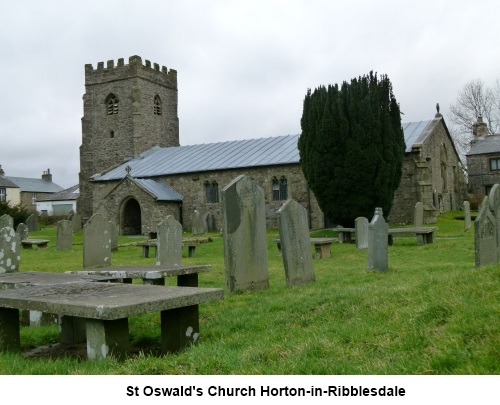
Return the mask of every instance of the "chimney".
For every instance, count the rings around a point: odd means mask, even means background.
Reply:
[[[52,176],[50,172],[50,169],[47,169],[47,171],[44,171],[42,175],[42,180],[50,182],[52,182]]]
[[[478,116],[477,118],[477,122],[473,124],[472,129],[472,131],[474,138],[482,138],[488,135],[488,129],[487,125],[483,120],[482,116]]]
[[[0,177],[4,177],[5,175],[4,169],[3,171],[1,164],[0,166]]]

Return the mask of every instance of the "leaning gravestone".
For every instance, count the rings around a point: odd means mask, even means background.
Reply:
[[[356,245],[357,249],[364,249],[368,248],[368,228],[369,222],[367,218],[363,217],[359,217],[355,219],[356,242]]]
[[[422,202],[418,202],[415,204],[414,211],[414,227],[422,227],[424,224],[424,220],[423,216],[424,216],[424,209]]]
[[[226,283],[229,291],[233,291],[269,288],[267,247],[264,191],[256,182],[245,175],[241,175],[228,184],[222,191],[222,197],[223,227],[222,231],[224,244],[224,256]]]
[[[28,227],[29,232],[36,231],[38,227],[38,219],[36,215],[34,214],[29,215],[29,216],[26,221],[26,224]]]
[[[182,226],[172,215],[168,215],[165,220],[158,224],[157,229],[157,265],[161,265],[163,266],[168,265],[177,266],[181,265],[182,257]]]
[[[72,250],[73,228],[71,220],[61,220],[57,222],[56,248],[56,250],[64,251],[65,250]]]
[[[10,227],[5,227],[0,229],[0,274],[7,273],[17,272],[19,270],[20,254],[20,236],[15,232],[14,228]]]
[[[19,236],[21,240],[24,240],[28,238],[29,233],[27,225],[23,223],[20,223],[17,228],[16,231],[16,232]]]
[[[111,238],[108,221],[106,221],[103,215],[98,213],[93,215],[83,227],[83,267],[85,268],[106,267],[111,265]]]
[[[489,208],[488,197],[485,197],[474,223],[474,227],[475,233],[474,237],[475,241],[475,266],[478,267],[498,263],[497,252],[497,229],[494,217]]]
[[[14,222],[13,218],[9,215],[8,214],[4,214],[0,216],[0,229],[7,227],[14,228]]]
[[[464,231],[466,231],[470,229],[471,227],[471,214],[470,205],[469,201],[464,201],[463,205],[464,217]]]
[[[194,210],[193,214],[192,215],[192,233],[193,235],[197,235],[205,233],[206,231],[203,221],[203,218],[199,210]]]
[[[388,267],[388,225],[384,219],[382,209],[382,208],[375,208],[375,213],[368,227],[368,270],[386,270]]]
[[[284,265],[286,282],[289,287],[315,281],[315,277],[312,258],[307,213],[306,209],[293,199],[288,199],[277,212],[278,225],[281,249]]]

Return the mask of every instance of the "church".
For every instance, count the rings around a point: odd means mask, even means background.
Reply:
[[[254,179],[264,189],[267,227],[277,227],[276,211],[291,197],[307,209],[310,229],[323,228],[328,223],[302,173],[297,145],[299,135],[288,135],[256,139],[180,146],[179,135],[177,72],[133,55],[126,64],[122,58],[117,61],[99,62],[96,69],[90,64],[85,65],[85,93],[83,97],[82,142],[80,150],[79,196],[76,209],[85,220],[98,211],[118,224],[121,234],[155,235],[157,224],[171,214],[187,229],[192,229],[193,215],[201,216],[206,230],[220,229],[223,221],[220,200],[220,191],[237,176],[245,174]],[[396,193],[392,211],[388,219],[390,223],[411,223],[413,219],[413,206],[420,200],[424,205],[426,223],[436,222],[438,214],[456,208],[463,201],[465,190],[465,179],[463,167],[443,118],[438,112],[432,120],[403,124],[407,148],[401,184]]]

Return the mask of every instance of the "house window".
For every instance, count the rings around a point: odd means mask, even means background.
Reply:
[[[0,201],[6,201],[6,189],[4,188],[0,188]]]
[[[107,107],[107,114],[110,115],[118,114],[118,99],[112,94],[110,94],[107,98],[107,103],[106,101]]]
[[[500,170],[500,158],[492,158],[494,159],[490,159],[490,170],[493,171]]]
[[[276,176],[272,178],[272,199],[275,201],[286,200],[288,197],[288,193],[287,180],[285,176],[282,176],[279,180]]]
[[[38,194],[34,193],[32,195],[32,204],[35,205],[36,205],[37,195]]]
[[[210,182],[206,180],[205,185],[206,203],[219,203],[218,183],[215,181]]]
[[[161,115],[161,100],[159,96],[157,94],[154,98],[154,115]]]

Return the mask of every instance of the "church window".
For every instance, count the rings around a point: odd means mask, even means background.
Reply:
[[[118,99],[112,94],[110,94],[107,99],[107,103],[106,101],[107,107],[107,114],[110,115],[118,114]]]
[[[162,114],[161,109],[161,100],[159,96],[157,94],[154,98],[154,115],[160,115]]]
[[[0,201],[6,201],[6,189],[4,188],[0,188]]]
[[[219,199],[218,184],[216,181],[211,181],[213,182],[206,181],[205,184],[206,203],[219,203]]]
[[[287,180],[285,176],[282,176],[279,180],[276,176],[272,178],[272,199],[275,201],[286,200],[288,197],[288,191]]]
[[[500,170],[500,158],[492,158],[494,159],[490,159],[490,170],[493,171]]]

